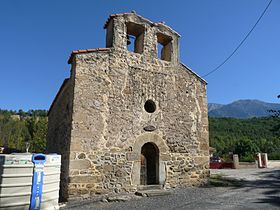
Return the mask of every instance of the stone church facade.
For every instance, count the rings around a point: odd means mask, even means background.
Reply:
[[[144,185],[159,185],[164,188],[199,185],[204,184],[207,180],[209,159],[208,124],[206,88],[206,82],[183,64],[179,62],[179,34],[163,23],[154,23],[132,12],[111,15],[105,24],[106,34],[106,48],[99,48],[73,51],[68,62],[72,65],[70,78],[65,79],[50,108],[48,115],[49,119],[47,141],[47,151],[62,154],[61,198],[84,197],[107,193],[135,192],[140,187]]]

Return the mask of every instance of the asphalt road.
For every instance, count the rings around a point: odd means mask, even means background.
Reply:
[[[235,170],[211,171],[212,174],[223,174],[223,177],[228,177],[243,180],[241,186],[217,187],[213,186],[197,188],[188,188],[172,190],[170,195],[154,197],[134,197],[130,200],[125,202],[89,202],[72,204],[62,209],[73,210],[79,209],[116,210],[144,210],[148,209],[169,210],[194,209],[235,209],[280,209],[280,169],[244,169],[240,170]]]

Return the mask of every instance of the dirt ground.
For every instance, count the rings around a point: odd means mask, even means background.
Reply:
[[[229,170],[211,170],[212,177],[219,180],[220,185],[210,185],[206,187],[194,188],[171,189],[171,194],[169,195],[153,197],[137,197],[133,196],[125,202],[91,202],[91,201],[68,204],[64,209],[72,210],[77,209],[122,210],[139,209],[139,210],[150,209],[170,210],[185,209],[245,209],[280,209],[280,169],[241,169],[237,170],[233,169]]]

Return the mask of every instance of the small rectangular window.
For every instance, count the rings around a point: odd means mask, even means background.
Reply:
[[[144,45],[144,33],[145,29],[144,26],[130,22],[128,22],[127,24],[126,22],[127,34],[127,38],[126,36],[127,42],[127,49],[132,52],[139,53],[143,53]]]
[[[157,33],[157,52],[158,58],[162,59],[160,60],[171,61],[172,51],[173,51],[172,46],[172,37],[165,35],[161,33]]]

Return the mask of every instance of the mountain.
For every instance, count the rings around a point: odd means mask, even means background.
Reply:
[[[218,109],[222,107],[223,106],[225,105],[214,103],[209,103],[208,106],[208,112],[210,112],[210,111]]]
[[[262,101],[256,100],[239,100],[226,105],[211,103],[208,104],[208,113],[210,117],[223,117],[242,118],[263,117],[271,115],[271,113],[267,110],[280,110],[280,104],[276,103],[267,103]]]

